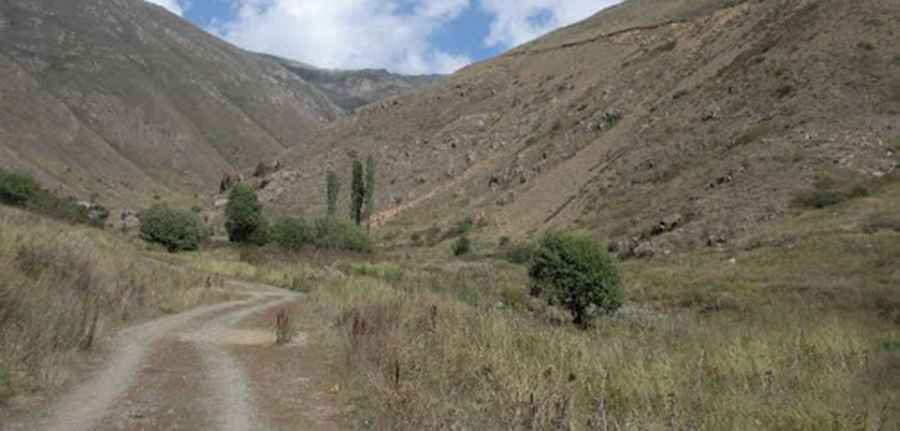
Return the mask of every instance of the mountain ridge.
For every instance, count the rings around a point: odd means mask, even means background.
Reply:
[[[431,225],[448,226],[467,216],[486,220],[485,236],[524,237],[549,228],[589,229],[599,238],[641,242],[656,252],[724,243],[791,213],[794,198],[812,188],[820,176],[834,177],[847,184],[868,183],[893,172],[896,163],[887,144],[898,129],[899,93],[894,94],[897,49],[889,41],[900,29],[900,12],[886,1],[868,0],[855,8],[838,1],[766,2],[707,0],[699,2],[631,0],[488,61],[470,66],[436,84],[395,99],[391,104],[367,107],[318,134],[312,147],[292,150],[281,179],[265,192],[268,202],[286,212],[319,212],[324,169],[347,170],[349,153],[374,155],[380,164],[378,205],[383,211],[377,221],[390,230],[426,230]]]
[[[251,168],[260,162],[277,159],[286,149],[307,143],[312,135],[346,113],[318,86],[308,82],[279,62],[239,49],[198,28],[161,7],[139,0],[87,0],[76,2],[61,0],[10,0],[0,5],[0,76],[5,78],[0,87],[0,165],[5,168],[29,171],[49,187],[66,194],[103,196],[108,202],[142,206],[156,197],[187,202],[215,190],[222,175]],[[378,96],[390,97],[390,88]]]

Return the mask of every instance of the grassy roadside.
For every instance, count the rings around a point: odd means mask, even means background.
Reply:
[[[347,358],[343,374],[349,375],[350,398],[358,407],[358,429],[728,429],[885,430],[900,427],[900,256],[900,187],[895,183],[866,198],[828,209],[807,212],[743,240],[729,252],[706,252],[623,264],[629,299],[626,309],[585,333],[560,324],[558,313],[528,302],[522,270],[494,261],[380,269],[394,276],[352,277],[312,294],[320,313],[335,322],[334,339]]]
[[[184,310],[200,304],[220,301],[228,294],[217,286],[208,286],[202,275],[183,271],[173,271],[145,258],[141,246],[122,236],[96,229],[51,221],[20,210],[0,206],[0,308],[0,404],[19,395],[29,395],[48,392],[65,384],[73,377],[71,366],[80,353],[89,350],[104,336],[133,321]]]

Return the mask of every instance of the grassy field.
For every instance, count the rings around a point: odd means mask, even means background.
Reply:
[[[125,324],[163,314],[177,312],[200,304],[218,301],[228,297],[220,285],[210,286],[204,275],[182,271],[174,271],[144,257],[144,245],[121,235],[92,228],[49,221],[26,212],[0,206],[0,346],[0,404],[13,397],[54,390],[70,381],[72,361],[82,352],[91,350],[99,339]]]
[[[895,430],[900,426],[900,182],[885,182],[870,193],[819,210],[799,209],[795,215],[722,248],[621,263],[628,301],[616,315],[601,318],[588,330],[575,329],[568,313],[529,296],[526,267],[496,259],[497,247],[476,238],[476,253],[463,259],[451,258],[449,240],[432,247],[393,247],[372,255],[306,250],[296,255],[270,248],[220,246],[178,255],[149,253],[156,259],[210,273],[262,282],[307,293],[300,321],[315,322],[324,351],[335,352],[333,371],[344,378],[335,387],[352,412],[347,419],[356,429],[613,430]],[[43,351],[47,361],[64,361],[90,333],[92,311],[102,306],[102,330],[132,319],[135,312],[173,311],[207,300],[187,272],[153,271],[145,250],[104,232],[34,221],[22,212],[0,212],[1,264],[11,276],[0,283],[0,319],[19,318],[20,325],[4,325],[3,341],[19,347],[3,353],[4,388],[31,388],[55,385],[61,380],[47,371],[65,369],[46,363],[12,369]]]
[[[900,189],[895,183],[884,186],[871,195],[821,210],[807,211],[734,244],[728,251],[709,251],[621,264],[629,301],[617,315],[601,319],[588,331],[577,330],[568,323],[569,315],[528,297],[525,267],[487,258],[452,259],[444,249],[392,251],[395,257],[369,261],[336,257],[316,261],[303,256],[279,260],[255,259],[233,249],[186,256],[198,268],[292,287],[294,278],[310,281],[301,283],[332,347],[342,356],[334,365],[344,377],[342,396],[354,407],[352,420],[356,429],[627,430],[724,429],[747,430],[891,430],[900,428]]]

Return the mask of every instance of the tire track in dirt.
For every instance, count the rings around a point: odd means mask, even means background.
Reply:
[[[2,431],[86,431],[109,428],[108,424],[116,424],[113,429],[121,427],[131,428],[121,419],[128,416],[127,410],[136,406],[124,402],[128,395],[144,387],[140,379],[148,379],[146,367],[155,350],[174,343],[189,343],[201,356],[202,369],[190,371],[204,374],[203,379],[209,381],[213,396],[207,400],[208,413],[217,429],[228,431],[253,430],[253,407],[242,372],[224,347],[234,335],[229,329],[248,316],[297,298],[296,294],[266,286],[231,281],[237,292],[248,295],[249,299],[202,307],[176,315],[162,318],[126,329],[117,334],[112,344],[112,352],[104,368],[57,400],[48,411],[37,414],[25,422],[2,425]],[[160,406],[138,406],[153,415]]]

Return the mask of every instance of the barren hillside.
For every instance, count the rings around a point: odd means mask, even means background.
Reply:
[[[900,30],[900,6],[889,0],[654,1],[633,0],[487,62],[469,67],[435,85],[362,110],[356,115],[340,120],[314,138],[314,144],[293,151],[287,167],[266,190],[267,199],[284,211],[314,213],[321,211],[325,169],[332,167],[347,176],[350,152],[375,155],[379,164],[378,222],[389,231],[398,227],[422,229],[472,216],[487,220],[486,236],[524,236],[535,231],[564,226],[589,229],[599,237],[617,240],[634,238],[650,253],[720,244],[791,212],[790,202],[825,175],[841,185],[864,184],[893,172],[897,163],[894,139],[900,135],[900,49],[895,42]]]
[[[312,134],[344,113],[320,88],[289,70],[278,60],[243,51],[208,34],[161,8],[141,0],[4,0],[0,8],[0,166],[34,172],[48,187],[83,196],[98,192],[104,202],[138,204],[156,195],[170,199],[174,196],[213,193],[223,173],[246,169],[263,160],[275,159],[287,149],[306,144]],[[367,101],[394,94],[390,87]],[[351,78],[355,72],[343,72]]]

